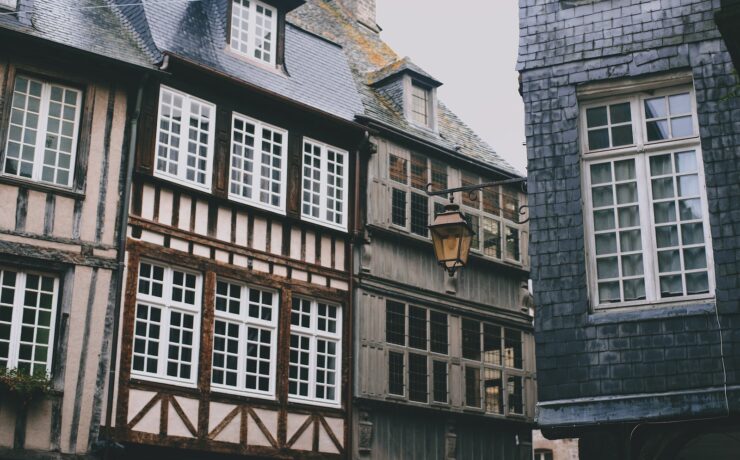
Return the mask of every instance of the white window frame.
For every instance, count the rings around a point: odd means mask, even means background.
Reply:
[[[304,327],[298,326],[291,323],[289,332],[289,336],[295,335],[309,338],[309,379],[308,383],[309,395],[305,396],[295,395],[288,393],[288,401],[298,403],[322,406],[341,407],[342,395],[342,387],[343,321],[342,306],[333,303],[301,296],[296,296],[292,298],[310,302],[310,327]],[[320,339],[336,343],[335,395],[333,400],[316,398],[317,342]],[[318,303],[337,308],[336,327],[336,333],[318,330]],[[288,361],[288,368],[292,364]]]
[[[19,74],[14,77],[13,87],[9,101],[11,105],[11,115],[8,119],[2,168],[0,174],[10,177],[47,184],[57,187],[70,188],[74,185],[81,116],[83,108],[82,103],[83,93],[80,89],[23,74]],[[18,78],[26,79],[29,83],[34,82],[42,86],[36,131],[36,137],[34,146],[33,167],[31,178],[16,174],[4,172],[8,159],[8,153],[10,141],[10,131],[12,123],[12,110],[16,99],[15,86]],[[44,166],[45,144],[47,138],[50,113],[51,91],[52,87],[58,87],[65,91],[70,91],[77,94],[70,152],[70,160],[67,184],[43,180],[42,175]],[[24,105],[24,122],[28,114]],[[23,135],[29,129],[23,125]],[[61,138],[59,133],[51,134]],[[59,153],[57,148],[57,161]]]
[[[229,168],[229,199],[251,205],[260,208],[285,214],[287,173],[288,153],[288,131],[279,127],[265,123],[237,112],[232,112],[231,145]],[[235,123],[238,120],[255,126],[253,169],[252,173],[251,197],[245,197],[232,191],[233,177],[232,175],[236,144],[235,137]],[[280,204],[276,206],[260,201],[262,173],[262,152],[263,129],[267,129],[282,135],[281,151],[280,186]],[[243,167],[240,172],[244,173]]]
[[[272,66],[276,66],[276,61],[278,37],[278,11],[276,8],[258,0],[231,0],[231,28],[229,37],[229,48],[234,52],[256,62]],[[257,37],[255,31],[258,26],[257,21],[257,6],[272,12],[270,33],[272,38],[269,43],[271,44],[270,59],[266,60],[255,56],[255,52],[259,50],[257,46]],[[247,22],[247,35],[246,52],[239,49],[244,42],[235,34],[243,34],[244,30],[236,26],[235,21],[235,16],[244,14],[244,10],[248,10],[246,13],[247,19],[239,19]],[[249,1],[249,6],[245,8],[242,4],[243,1]]]
[[[411,84],[410,104],[409,111],[412,123],[418,126],[428,128],[432,128],[432,89],[413,80],[412,79]],[[424,101],[426,106],[424,115],[425,119],[423,123],[417,120],[416,119],[417,113],[414,109],[415,101],[417,98],[415,94],[415,90],[422,91],[425,96]]]
[[[277,353],[278,320],[279,312],[279,293],[274,290],[246,284],[236,281],[217,276],[216,283],[220,281],[240,286],[241,290],[240,309],[242,314],[238,315],[217,310],[214,304],[214,328],[217,320],[239,325],[239,342],[237,376],[237,387],[222,384],[214,383],[212,379],[213,375],[213,367],[209,376],[211,388],[216,392],[275,400]],[[247,331],[248,326],[254,326],[271,332],[269,382],[269,389],[265,391],[246,388],[246,355]],[[271,293],[273,297],[271,320],[267,321],[249,316],[249,294],[252,289]],[[215,344],[210,357],[212,362],[215,355]],[[214,342],[216,337],[214,332]]]
[[[348,178],[348,173],[350,160],[349,153],[346,151],[310,138],[304,136],[301,151],[301,215],[303,220],[312,222],[346,232],[348,225],[348,191],[349,187]],[[305,199],[304,183],[306,179],[305,148],[307,144],[320,149],[321,157],[320,161],[321,165],[320,177],[319,208],[319,217],[317,218],[304,212]],[[342,221],[340,224],[327,220],[328,184],[328,154],[329,150],[343,157],[343,174],[341,178],[343,182],[341,201],[342,200],[343,209],[341,213]]]
[[[210,191],[212,180],[216,119],[216,105],[181,91],[165,85],[160,85],[158,100],[158,107],[157,124],[153,167],[154,175],[188,187],[204,191]],[[163,95],[168,91],[173,97],[177,95],[183,98],[182,115],[180,121],[177,168],[177,174],[159,170],[158,165],[159,157],[160,137],[163,112]],[[209,117],[207,152],[205,176],[205,185],[187,179],[187,167],[188,147],[191,113],[191,101],[210,109],[210,119]],[[168,144],[162,144],[169,148]]]
[[[156,308],[161,310],[160,324],[159,347],[157,359],[157,373],[134,370],[133,347],[131,361],[131,376],[138,379],[167,384],[194,388],[198,383],[201,330],[201,318],[203,290],[203,277],[201,273],[154,261],[143,259],[139,263],[136,286],[136,301],[133,307],[135,317],[140,303]],[[173,311],[193,315],[193,339],[191,359],[191,375],[190,379],[168,376],[166,372],[170,340],[169,342],[170,318]],[[147,264],[164,268],[163,290],[161,298],[146,294],[139,293],[139,285],[141,264]],[[178,271],[195,276],[196,281],[195,290],[195,306],[172,301],[172,283],[173,271]],[[136,324],[134,320],[134,330],[132,336],[132,343],[136,340]]]
[[[52,278],[54,283],[53,290],[50,316],[49,335],[47,346],[47,359],[45,369],[48,376],[51,372],[54,359],[54,354],[55,334],[58,306],[60,281],[57,276],[47,273],[39,272],[32,270],[21,270],[0,266],[0,292],[2,291],[5,274],[13,271],[16,275],[12,307],[12,315],[10,325],[9,350],[7,368],[14,369],[18,367],[19,351],[21,343],[21,329],[23,326],[23,312],[25,305],[26,278],[30,274],[43,277]],[[34,326],[34,337],[38,328]],[[38,307],[34,309],[38,312]]]
[[[696,301],[713,299],[715,294],[713,254],[704,169],[695,96],[693,85],[675,85],[653,89],[642,87],[631,93],[592,99],[593,95],[580,105],[580,117],[579,128],[581,135],[581,153],[582,204],[584,214],[585,250],[590,307],[594,310],[606,310],[618,308],[654,305],[680,305]],[[709,293],[661,298],[660,294],[654,219],[649,161],[649,157],[660,154],[672,154],[686,150],[693,150],[696,156],[706,256]],[[606,303],[601,303],[598,298],[598,279],[596,269],[595,232],[594,226],[590,166],[597,163],[635,158],[642,249],[646,299]],[[671,94],[678,94],[688,92],[691,102],[694,135],[647,142],[646,124],[643,100]],[[630,103],[633,137],[633,144],[589,151],[585,113],[587,109],[628,101]],[[680,225],[681,221],[677,219],[676,224]]]

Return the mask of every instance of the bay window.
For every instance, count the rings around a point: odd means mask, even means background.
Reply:
[[[702,157],[692,87],[675,87],[589,103],[582,108],[585,207],[590,290],[593,306],[600,308],[712,296],[713,291],[712,264]]]
[[[447,165],[413,152],[406,156],[400,153],[389,155],[389,176],[392,193],[391,200],[392,213],[391,222],[394,227],[398,227],[420,236],[427,237],[430,220],[430,199],[434,202],[435,208],[442,206],[446,200],[442,197],[431,198],[426,195],[426,185],[431,182],[433,190],[442,190],[448,187],[448,178]]]

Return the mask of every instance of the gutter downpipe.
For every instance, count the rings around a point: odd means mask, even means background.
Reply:
[[[131,128],[129,139],[126,173],[119,218],[117,258],[116,293],[115,297],[110,365],[108,373],[108,386],[105,423],[106,431],[104,458],[109,458],[110,450],[113,444],[111,430],[114,388],[116,383],[120,317],[121,307],[123,282],[126,260],[125,255],[128,221],[133,171],[138,135],[138,125],[140,118],[144,89],[150,74],[145,73],[138,86],[134,111],[130,118]]]

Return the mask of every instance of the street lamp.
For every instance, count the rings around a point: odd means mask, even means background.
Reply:
[[[474,232],[456,203],[451,202],[445,206],[444,212],[436,215],[433,223],[428,226],[431,233],[435,255],[438,262],[452,277],[457,269],[463,267],[467,262]]]
[[[473,192],[488,187],[520,183],[525,187],[526,178],[516,177],[493,182],[489,182],[441,190],[431,191],[432,183],[427,184],[426,191],[427,196],[437,196],[446,195],[450,196],[450,202],[445,207],[444,212],[436,215],[433,223],[427,227],[431,231],[435,256],[438,262],[452,277],[458,268],[462,268],[466,265],[471,247],[472,238],[475,233],[466,220],[458,205],[453,202],[453,192]],[[528,206],[519,206],[519,215],[525,214],[523,210]],[[518,221],[519,224],[527,223],[528,219]]]

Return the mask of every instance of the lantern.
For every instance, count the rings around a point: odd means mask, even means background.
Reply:
[[[474,233],[457,204],[450,203],[445,206],[445,211],[436,216],[433,223],[428,227],[431,232],[435,255],[439,264],[452,276],[458,268],[465,266],[467,262]]]

